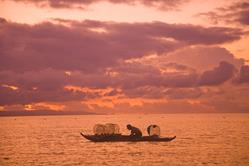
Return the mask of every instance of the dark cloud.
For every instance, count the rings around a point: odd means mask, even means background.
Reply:
[[[130,63],[126,64],[126,63],[122,65],[117,67],[112,68],[112,72],[116,72],[119,74],[114,78],[113,79],[115,83],[114,85],[118,87],[119,86],[123,89],[133,89],[139,87],[147,86],[160,87],[187,87],[194,86],[198,77],[198,76],[195,72],[185,73],[180,72],[176,71],[175,72],[165,73],[161,72],[159,68],[156,67],[151,65],[147,65],[139,63]]]
[[[20,72],[6,71],[1,71],[0,73],[0,77],[1,79],[0,84],[4,84],[17,86],[21,88],[22,89],[30,90],[34,87],[35,87],[43,91],[50,91],[57,90],[62,88],[66,85],[72,84],[78,86],[88,87],[95,88],[104,88],[110,85],[110,77],[106,75],[102,72],[90,73],[84,73],[80,71],[74,71],[71,76],[68,76],[65,72],[61,70],[49,69],[43,69],[45,70],[33,71]]]
[[[8,88],[7,88],[0,86],[1,93],[0,94],[0,105],[4,105],[21,104],[26,104],[38,102],[61,102],[65,101],[78,100],[82,98],[84,98],[84,94],[80,93],[74,93],[61,90],[45,91],[38,90],[36,91],[29,90],[23,89],[18,90],[14,91]]]
[[[34,3],[41,7],[48,6],[55,8],[84,8],[89,5],[100,2],[108,2],[116,4],[122,4],[135,5],[140,4],[144,5],[148,7],[154,7],[163,10],[170,10],[175,9],[180,5],[188,1],[189,0],[173,0],[175,1],[169,0],[124,0],[12,0],[14,1],[21,2],[25,2]]]
[[[81,70],[87,72],[91,72],[101,70],[106,67],[112,66],[121,60],[132,58],[141,57],[147,54],[155,53],[160,54],[169,52],[186,45],[205,44],[214,44],[223,43],[239,39],[243,32],[238,29],[220,27],[212,28],[205,28],[200,26],[177,24],[168,24],[160,22],[144,23],[120,23],[92,21],[72,22],[70,26],[64,26],[60,24],[47,23],[43,23],[32,26],[30,25],[13,23],[3,21],[0,26],[0,55],[1,59],[0,66],[0,70],[14,70],[19,71],[40,70],[50,68],[61,70]],[[91,30],[95,28],[102,28],[107,30],[106,34]],[[171,37],[174,40],[166,40]]]
[[[7,20],[3,18],[0,17],[0,24],[7,23]]]
[[[237,21],[244,25],[249,25],[249,7],[248,10],[244,11],[242,11],[238,14],[240,15],[234,20]]]
[[[249,88],[248,84],[234,84],[234,81],[233,83],[222,85],[224,86],[218,86],[200,87],[206,92],[201,96],[200,100],[204,106],[205,105],[206,105],[215,110],[219,112],[248,112],[249,110],[248,100],[249,96]]]
[[[207,18],[215,24],[218,24],[219,22],[234,23],[238,23],[242,25],[249,25],[249,3],[245,1],[246,2],[236,2],[229,6],[218,8],[214,11],[203,13],[198,14],[198,16],[206,17]]]
[[[211,112],[215,112],[209,108],[212,108],[202,104],[194,104],[190,103],[186,100],[173,100],[170,102],[152,103],[146,103],[142,106],[144,107],[131,107],[128,109],[125,110],[132,110],[132,111],[149,113],[153,112],[154,113],[194,113]]]
[[[85,100],[92,99],[104,96],[112,96],[122,93],[116,89],[121,89],[123,94],[129,97],[157,98],[169,96],[171,99],[173,95],[165,91],[166,88],[183,88],[196,87],[199,75],[194,72],[188,73],[175,72],[167,73],[161,73],[159,69],[153,66],[136,63],[132,64],[124,64],[102,72],[86,74],[86,73],[78,71],[71,72],[70,76],[61,71],[52,69],[48,69],[40,71],[32,71],[20,73],[21,72],[5,71],[1,71],[0,74],[1,82],[0,80],[1,90],[0,97],[1,101],[0,104],[4,105],[9,104],[25,104],[39,102],[59,102],[77,100]],[[94,92],[74,91],[64,88],[69,85],[81,87],[86,87],[92,89],[104,89],[110,87],[114,89],[103,94]],[[191,91],[183,93],[185,90],[178,90],[179,94],[182,92],[182,96],[187,96],[187,97],[196,95],[198,94]],[[19,90],[13,90],[10,88],[2,85],[16,86]]]
[[[198,87],[191,88],[187,87],[183,88],[179,87],[172,87],[154,86],[142,86],[144,87],[139,87],[132,89],[123,89],[123,92],[130,98],[135,98],[140,97],[148,99],[168,99],[170,100],[175,99],[179,100],[180,99],[195,99],[200,97],[204,92]]]
[[[100,96],[98,93],[91,93],[76,91],[71,91],[63,88],[68,85],[71,85],[94,88],[104,88],[111,84],[110,82],[106,83],[105,79],[109,79],[103,75],[95,73],[96,74],[86,74],[79,72],[74,72],[72,76],[69,76],[64,73],[64,71],[60,71],[52,69],[47,69],[40,71],[30,71],[21,73],[19,72],[5,71],[1,71],[0,74],[1,81],[0,82],[0,105],[17,104],[24,104],[40,102],[60,102],[77,100],[90,99],[96,98]],[[17,90],[13,90],[10,88],[3,85],[15,86],[19,88]]]
[[[225,61],[233,65],[239,70],[239,68],[243,65],[245,60],[237,58],[230,52],[227,49],[215,46],[208,47],[206,46],[197,46],[193,47],[185,47],[169,53],[164,56],[159,56],[156,63],[159,64],[177,63],[179,65],[183,65],[183,66],[191,68],[197,72],[201,73],[207,70],[211,70],[212,69],[220,64],[220,62]]]
[[[239,78],[239,82],[242,83],[249,83],[249,66],[247,65],[245,65],[240,68]]]
[[[196,87],[194,88],[171,88],[166,91],[165,90],[165,94],[168,98],[173,99],[192,99],[199,98],[202,94],[203,93],[200,88]]]
[[[112,53],[117,54],[116,50],[111,50],[108,42],[103,40],[103,35],[97,35],[88,31],[83,28],[80,30],[75,30],[65,27],[48,23],[41,24],[34,26],[15,24],[9,23],[11,24],[5,24],[1,26],[1,42],[1,65],[0,69],[3,70],[7,69],[20,71],[39,70],[51,67],[51,68],[72,70],[77,69],[86,70],[96,68],[96,71],[98,66],[102,67],[114,62],[113,56],[105,57]]]
[[[163,69],[165,66],[166,70],[167,68],[174,69],[177,71],[182,72],[187,72],[185,71],[194,72],[196,71],[194,68],[186,66],[182,64],[174,63],[176,62],[169,62],[168,64],[166,60],[166,63],[161,63],[160,65]]]
[[[224,61],[222,62],[220,62],[219,66],[215,68],[212,70],[206,71],[201,75],[199,83],[201,85],[217,85],[222,83],[230,79],[234,76],[235,71],[235,67],[231,64]]]
[[[86,100],[101,97],[103,94],[77,91],[71,91],[64,88],[65,86],[70,85],[95,89],[104,89],[109,87],[113,87],[113,90],[103,95],[107,96],[114,96],[122,93],[116,89],[121,89],[123,94],[131,98],[141,97],[144,98],[167,98],[171,99],[196,98],[203,93],[197,87],[204,85],[216,85],[221,84],[232,77],[235,69],[232,65],[226,62],[221,62],[219,66],[211,70],[206,71],[201,75],[195,70],[181,64],[171,63],[165,63],[162,65],[164,70],[161,70],[161,66],[144,64],[139,62],[120,62],[117,64],[98,72],[72,71],[67,75],[64,70],[49,68],[41,70],[33,70],[22,72],[4,70],[6,71],[0,71],[0,85],[7,85],[16,86],[20,89],[14,91],[5,86],[1,86],[1,90],[0,97],[2,105],[11,104],[25,104],[39,102],[59,102],[77,100]]]
[[[208,28],[200,26],[188,24],[169,24],[161,22],[141,23],[122,23],[106,22],[102,22],[87,20],[83,22],[79,22],[71,21],[72,25],[77,26],[89,26],[93,28],[95,27],[104,28],[116,34],[122,34],[123,36],[132,37],[139,35],[143,35],[147,34],[146,36],[150,38],[160,39],[166,41],[179,41],[190,44],[217,44],[231,41],[239,39],[243,33],[240,29],[223,27],[208,27]]]
[[[174,74],[166,74],[164,75],[162,84],[167,87],[167,86],[172,87],[190,87],[194,86],[198,77],[199,76],[195,73],[183,74],[178,75],[180,74],[176,74],[172,73]]]

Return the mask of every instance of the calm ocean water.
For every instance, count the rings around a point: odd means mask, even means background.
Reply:
[[[0,117],[0,165],[98,165],[245,165],[249,166],[249,114],[160,114],[158,115],[99,115],[65,116],[8,117]],[[161,136],[178,136],[173,142],[150,143],[146,142],[134,143],[95,143],[85,140],[80,134],[80,132],[91,133],[93,125],[97,123],[115,123],[119,124],[123,134],[129,134],[125,127],[128,122],[142,129],[145,136],[146,134],[146,127],[151,124],[158,124],[161,128]]]

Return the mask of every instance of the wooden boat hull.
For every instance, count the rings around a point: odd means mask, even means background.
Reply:
[[[163,138],[155,136],[144,136],[140,138],[130,136],[126,135],[93,135],[84,135],[82,132],[81,135],[86,139],[95,142],[168,142],[173,140],[177,137],[176,136],[172,137],[165,137]]]

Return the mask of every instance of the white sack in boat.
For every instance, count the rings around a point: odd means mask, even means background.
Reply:
[[[97,135],[107,134],[108,135],[115,134],[119,134],[119,130],[120,130],[119,126],[116,124],[108,123],[104,125],[102,124],[96,124],[93,129],[94,134]]]
[[[106,129],[105,127],[106,131],[105,129],[106,134],[119,134],[119,126],[116,124],[109,123],[105,124]]]
[[[149,126],[148,126],[147,130],[149,135],[151,136],[156,135],[156,136],[160,136],[160,130],[159,126],[155,125],[151,125]]]
[[[105,125],[101,124],[97,124],[93,127],[93,131],[95,135],[98,135],[105,134]]]

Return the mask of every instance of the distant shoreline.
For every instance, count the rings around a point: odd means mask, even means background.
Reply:
[[[137,113],[139,112],[133,113],[122,113],[106,114],[102,113],[104,114],[89,112],[71,111],[0,111],[0,118],[3,117],[11,117],[30,116],[59,116],[78,115],[144,115],[169,114],[249,114],[249,112],[174,112],[156,113]]]
[[[71,112],[67,111],[49,111],[43,110],[45,111],[0,111],[0,117],[4,117],[21,116],[57,116],[74,115],[98,115],[97,113],[85,112],[75,111]]]

